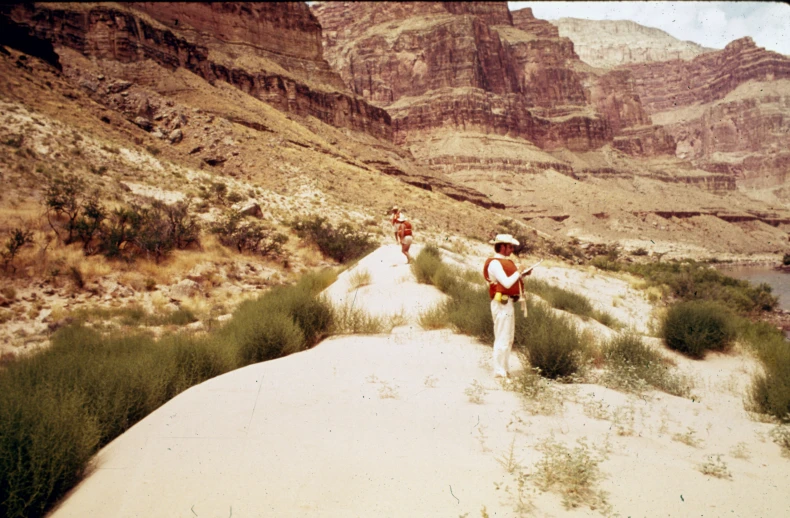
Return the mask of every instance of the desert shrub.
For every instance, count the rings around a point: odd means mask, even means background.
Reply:
[[[640,392],[648,385],[673,395],[684,397],[688,395],[692,384],[691,380],[670,371],[670,365],[660,354],[645,344],[639,335],[632,333],[625,333],[614,337],[604,345],[603,350],[608,369],[602,380],[603,384],[608,387],[629,392]]]
[[[350,304],[337,307],[333,307],[331,334],[375,334],[384,332],[386,329],[386,323],[382,317],[371,315],[359,306],[355,307]]]
[[[553,379],[567,378],[576,374],[582,369],[590,349],[590,339],[584,336],[567,317],[553,313],[544,303],[528,300],[528,317],[524,318],[520,308],[516,306],[516,336],[514,344],[532,367],[538,368],[541,375]]]
[[[352,290],[372,284],[372,277],[369,271],[365,269],[361,269],[363,270],[358,270],[351,274],[349,278],[349,284]]]
[[[341,263],[351,261],[367,254],[374,249],[377,243],[366,233],[357,231],[349,224],[344,222],[335,227],[323,217],[317,215],[313,215],[308,217],[298,218],[290,224],[300,238],[309,240],[315,244],[323,254]]]
[[[680,263],[676,262],[637,264],[624,266],[629,272],[643,277],[648,280],[651,286],[667,285],[674,296],[684,301],[695,300],[717,301],[740,313],[752,313],[772,310],[778,302],[769,285],[764,283],[753,287],[748,281],[732,278],[707,265],[691,261]]]
[[[648,251],[641,247],[631,252],[631,255],[638,256],[646,256],[648,255]]]
[[[211,231],[217,235],[223,245],[235,248],[240,252],[250,252],[266,256],[279,256],[282,251],[282,245],[288,240],[286,236],[262,225],[256,221],[252,221],[236,210],[230,210],[221,221],[212,226]]]
[[[236,203],[241,201],[245,199],[244,195],[236,191],[231,191],[227,196],[227,201],[230,203]]]
[[[85,182],[77,176],[71,175],[53,177],[46,186],[43,201],[46,208],[49,224],[60,240],[68,244],[73,243],[75,232],[75,222],[80,214],[85,193]],[[65,238],[60,234],[65,230]]]
[[[702,358],[707,350],[723,350],[730,346],[734,339],[736,334],[731,315],[727,308],[715,302],[705,301],[689,301],[678,303],[670,307],[661,324],[660,334],[670,348],[676,350],[694,358]]]
[[[10,235],[4,244],[4,248],[0,252],[0,256],[3,261],[3,267],[6,272],[10,268],[14,268],[13,262],[19,252],[24,246],[33,242],[33,235],[31,230],[20,228],[15,228],[10,231]]]
[[[51,506],[80,480],[91,457],[96,450],[100,436],[98,424],[82,405],[82,398],[76,394],[68,394],[58,397],[45,387],[23,387],[16,384],[15,362],[0,379],[0,515],[10,518],[32,518],[43,517]]]
[[[593,258],[590,262],[595,267],[605,271],[619,271],[622,269],[622,265],[619,262],[610,260],[607,256],[598,256]]]
[[[142,223],[142,215],[132,207],[122,207],[116,209],[110,213],[107,219],[108,223],[103,229],[99,246],[102,253],[109,258],[122,258],[130,256],[129,250],[136,237],[138,231]]]
[[[73,231],[75,241],[83,241],[83,249],[86,254],[91,254],[95,251],[94,238],[100,233],[103,222],[107,217],[107,210],[101,205],[96,197],[91,197],[84,202],[80,209],[80,213],[73,223],[74,227]]]
[[[426,245],[420,252],[412,263],[411,269],[419,283],[426,284],[432,284],[432,278],[442,264],[440,252],[436,246],[432,245]]]
[[[190,211],[190,202],[179,201],[171,205],[165,204],[159,201],[153,203],[161,210],[166,221],[166,225],[169,238],[173,243],[174,247],[178,249],[183,249],[199,242],[201,228],[197,219]]]
[[[278,311],[274,304],[258,301],[241,304],[226,328],[226,332],[238,348],[240,361],[244,365],[277,358],[285,354],[285,351],[294,352],[302,349],[305,343],[305,335],[290,315],[282,311]]]
[[[739,322],[739,340],[745,343],[753,350],[763,366],[762,372],[758,372],[753,376],[749,392],[749,406],[755,411],[771,415],[784,421],[790,422],[790,344],[785,338],[783,333],[766,322],[753,323],[741,318]]]

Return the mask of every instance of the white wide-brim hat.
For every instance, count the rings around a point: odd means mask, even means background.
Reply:
[[[400,213],[397,219],[395,220],[398,222],[402,222],[407,220],[407,219],[403,213]]]
[[[492,240],[488,242],[491,244],[496,244],[500,243],[511,244],[515,246],[519,246],[520,245],[519,241],[515,239],[512,235],[508,234],[499,234]]]

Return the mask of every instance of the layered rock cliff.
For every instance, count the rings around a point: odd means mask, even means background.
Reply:
[[[647,125],[649,121],[631,90],[627,72],[599,79],[606,71],[594,72],[580,62],[571,41],[558,36],[551,26],[534,18],[528,10],[510,15],[504,2],[478,3],[414,3],[318,2],[311,7],[324,28],[325,56],[353,92],[386,109],[392,117],[395,141],[410,147],[416,155],[423,155],[418,149],[434,132],[463,131],[520,138],[545,150],[564,149],[579,151],[593,150],[612,142],[616,132],[626,127]]]
[[[1,13],[31,35],[52,41],[56,45],[71,48],[93,58],[129,63],[151,60],[171,70],[183,68],[209,81],[224,81],[280,109],[302,116],[312,116],[335,126],[359,130],[386,139],[391,139],[390,118],[385,111],[343,91],[339,79],[321,58],[322,52],[317,39],[321,29],[305,4],[269,4],[234,5],[218,4],[143,4],[135,7],[141,11],[123,5],[41,4],[5,5]],[[252,27],[236,26],[221,20],[239,20],[240,16],[219,16],[239,9],[249,9],[251,14],[246,23]],[[172,29],[153,18],[152,12],[172,23]],[[255,50],[253,56],[236,51],[238,47]],[[303,31],[305,45],[287,45],[299,40]],[[272,34],[281,30],[286,37],[276,39]],[[282,50],[292,47],[297,50],[288,53]],[[272,16],[279,9],[284,11],[278,16]],[[274,42],[261,46],[260,41]],[[255,24],[252,19],[266,20]]]
[[[751,38],[745,37],[730,43],[721,51],[705,53],[689,61],[676,60],[650,64],[637,64],[624,67],[633,74],[635,87],[646,110],[651,114],[699,103],[706,103],[723,98],[738,86],[748,81],[771,81],[790,78],[790,58],[757,46]]]
[[[608,68],[628,64],[658,62],[676,60],[689,60],[714,49],[707,48],[690,41],[680,41],[663,31],[658,29],[644,26],[628,20],[589,20],[573,18],[562,18],[551,22],[558,30],[559,35],[573,40],[578,55],[585,62],[593,66]]]
[[[676,154],[680,158],[691,161],[701,168],[713,172],[725,172],[736,177],[742,187],[757,188],[781,186],[786,179],[790,145],[790,58],[756,46],[751,38],[744,38],[728,44],[724,50],[706,53],[690,61],[672,61],[623,67],[632,73],[635,87],[647,111],[677,142]]]

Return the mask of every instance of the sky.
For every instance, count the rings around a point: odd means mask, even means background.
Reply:
[[[749,35],[758,46],[790,56],[790,4],[779,2],[673,2],[669,1],[553,2],[549,1],[527,2],[508,2],[510,10],[514,11],[526,7],[531,7],[536,18],[550,20],[567,17],[601,20],[630,20],[639,24],[660,29],[681,40],[688,40],[710,48],[721,49],[733,40]]]

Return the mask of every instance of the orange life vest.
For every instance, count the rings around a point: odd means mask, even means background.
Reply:
[[[402,223],[402,233],[403,237],[410,236],[412,235],[412,226],[410,222],[406,221],[405,221],[403,222]]]
[[[483,276],[489,283],[489,295],[492,300],[497,292],[511,296],[519,296],[522,279],[519,278],[510,288],[506,288],[495,280],[488,279],[488,268],[491,261],[498,260],[502,266],[505,273],[508,277],[517,272],[517,268],[515,264],[512,260],[500,258],[488,258],[485,263],[483,269]]]

